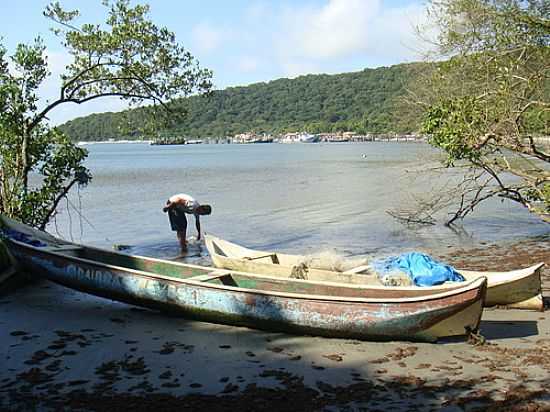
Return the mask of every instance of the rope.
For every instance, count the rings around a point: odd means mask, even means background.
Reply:
[[[469,327],[466,327],[466,330],[468,338],[468,343],[474,346],[481,346],[485,344],[486,342],[486,338],[482,335],[480,334],[478,330],[473,330]]]
[[[307,280],[308,269],[307,265],[304,263],[300,263],[300,264],[293,266],[292,269],[291,273],[289,277],[291,278]]]

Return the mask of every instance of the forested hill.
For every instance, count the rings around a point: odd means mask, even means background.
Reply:
[[[249,131],[275,133],[306,130],[311,133],[338,131],[354,131],[359,133],[376,132],[405,132],[418,130],[418,119],[408,118],[397,108],[407,85],[425,66],[419,62],[334,75],[307,75],[292,79],[283,78],[265,83],[258,83],[243,87],[235,87],[214,91],[210,97],[194,96],[177,102],[187,107],[188,115],[171,130],[165,130],[163,134],[169,136],[208,137],[221,137]],[[128,131],[127,123],[137,128],[141,122],[140,109],[135,109],[124,116],[120,113],[109,113],[97,114],[75,119],[59,127],[76,141],[134,138],[142,137],[138,131]]]

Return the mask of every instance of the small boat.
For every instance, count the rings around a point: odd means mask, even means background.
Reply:
[[[319,136],[310,134],[306,132],[301,132],[303,133],[289,133],[284,136],[281,140],[281,143],[317,143],[319,140]]]
[[[125,254],[67,242],[7,218],[0,217],[4,243],[22,267],[33,275],[42,277],[74,289],[102,297],[145,307],[176,312],[190,318],[209,322],[309,335],[345,338],[381,340],[410,340],[433,341],[444,337],[465,335],[479,326],[486,289],[486,278],[479,278],[440,293],[411,297],[402,297],[399,292],[383,290],[380,294],[371,292],[367,298],[362,286],[294,279],[283,279],[279,277],[237,272]]]
[[[419,293],[430,293],[442,292],[451,287],[456,287],[456,283],[450,282],[441,285],[428,287],[406,286],[386,286],[382,284],[377,276],[369,271],[369,266],[365,265],[342,271],[323,268],[312,259],[299,255],[292,255],[266,251],[252,250],[208,234],[205,237],[206,246],[215,266],[219,268],[288,277],[307,261],[307,279],[315,281],[329,281],[360,285],[376,289],[387,288],[400,290],[409,297]],[[485,302],[485,306],[506,306],[512,308],[537,310],[542,311],[544,307],[542,293],[541,274],[544,263],[539,263],[527,268],[503,272],[485,272],[456,269],[468,282],[482,276],[488,278],[487,295]]]

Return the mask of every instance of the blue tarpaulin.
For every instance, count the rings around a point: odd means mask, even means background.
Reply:
[[[43,247],[48,245],[35,239],[28,235],[12,229],[1,229],[0,231],[5,237],[24,243],[37,247]]]
[[[396,270],[405,272],[411,279],[416,286],[429,286],[438,285],[448,281],[461,282],[465,280],[452,266],[441,263],[434,260],[428,255],[417,252],[411,252],[377,260],[370,264],[376,272],[383,274],[389,273]]]

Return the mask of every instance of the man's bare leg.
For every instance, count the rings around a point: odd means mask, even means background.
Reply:
[[[187,251],[186,232],[187,231],[177,231],[177,235],[180,245],[182,253],[188,252]]]

